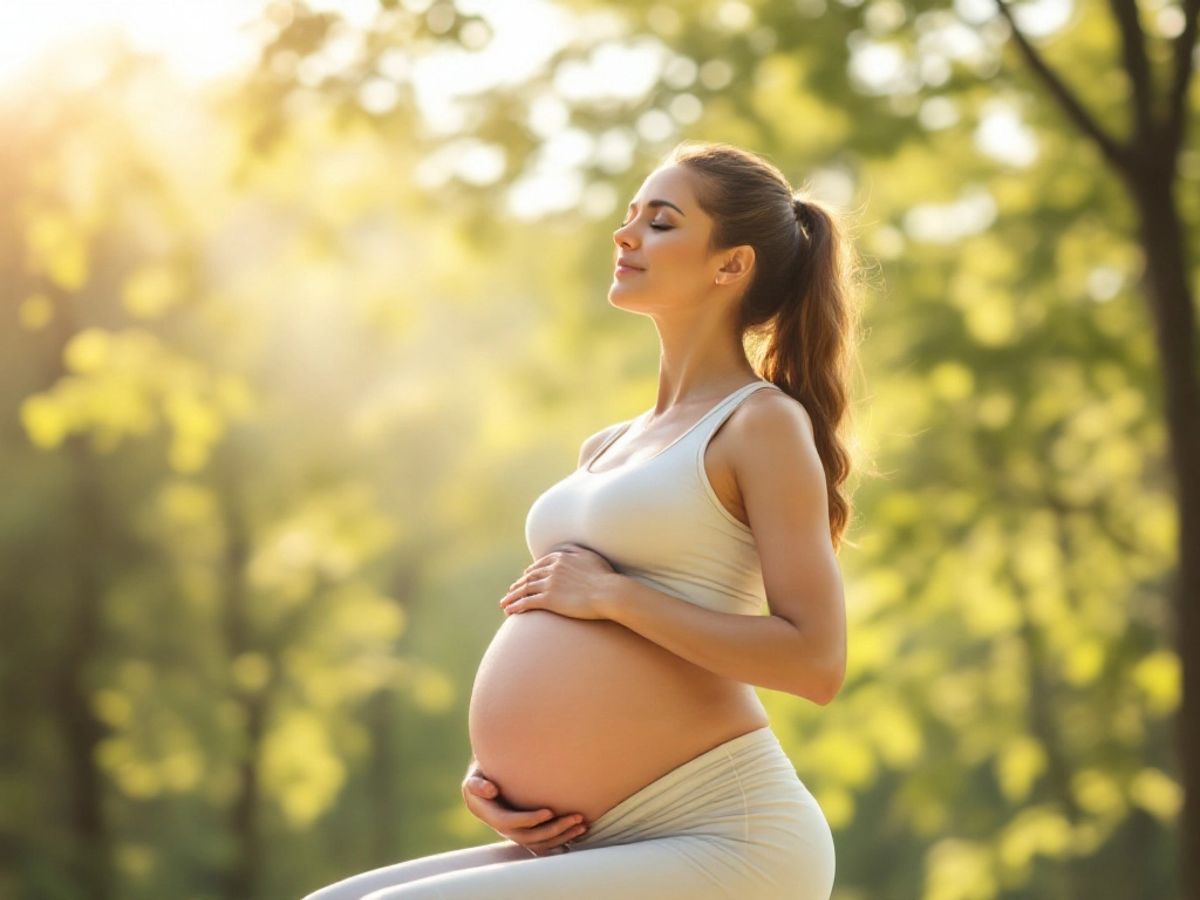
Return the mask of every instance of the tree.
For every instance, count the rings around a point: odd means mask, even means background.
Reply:
[[[1187,101],[1196,61],[1200,0],[1185,0],[1181,7],[1168,7],[1182,20],[1177,37],[1167,41],[1171,61],[1166,88],[1158,90],[1137,3],[1132,0],[1109,0],[1114,23],[1120,36],[1123,68],[1129,87],[1130,132],[1122,140],[1100,124],[1021,30],[1016,18],[1020,11],[1005,0],[995,2],[1011,29],[1013,40],[1030,71],[1125,187],[1138,219],[1138,235],[1145,262],[1143,291],[1155,328],[1179,515],[1178,544],[1178,578],[1175,585],[1175,638],[1183,673],[1182,703],[1176,721],[1177,751],[1184,775],[1184,804],[1181,824],[1180,875],[1183,897],[1200,898],[1200,466],[1200,372],[1196,347],[1195,301],[1191,284],[1193,262],[1177,194],[1180,151],[1185,146],[1191,111]]]

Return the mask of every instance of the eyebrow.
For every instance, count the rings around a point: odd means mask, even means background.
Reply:
[[[647,201],[646,206],[652,208],[668,206],[680,213],[680,215],[686,215],[680,208],[670,201],[663,199],[654,199]],[[627,208],[627,212],[635,205],[634,202],[630,202]]]

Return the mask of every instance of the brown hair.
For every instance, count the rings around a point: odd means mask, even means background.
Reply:
[[[693,184],[699,205],[714,221],[710,251],[748,244],[756,251],[750,282],[741,299],[738,328],[745,346],[748,337],[758,348],[748,354],[756,370],[802,404],[813,422],[816,447],[825,470],[832,542],[837,553],[853,507],[841,485],[850,474],[852,457],[842,438],[850,425],[849,378],[856,355],[860,310],[852,277],[858,272],[857,259],[836,214],[803,192],[795,193],[780,169],[759,155],[722,142],[682,141],[669,152],[663,164],[679,164],[697,176]]]

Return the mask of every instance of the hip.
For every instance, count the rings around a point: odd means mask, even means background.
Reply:
[[[755,871],[776,882],[833,886],[835,851],[831,829],[817,800],[800,778],[770,726],[763,726],[724,741],[658,777],[599,816],[585,834],[562,845],[562,852],[581,852],[597,848],[641,842],[661,842],[669,838],[673,844],[693,846],[712,866]]]

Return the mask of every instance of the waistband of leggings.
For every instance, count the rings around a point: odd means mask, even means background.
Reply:
[[[739,762],[769,755],[781,756],[786,759],[786,754],[771,727],[766,725],[725,741],[672,769],[621,801],[597,818],[593,825],[594,829],[620,816],[634,804],[641,806],[672,790],[681,783],[702,780],[706,774],[721,770],[732,760]]]
[[[782,749],[777,737],[768,724],[718,744],[667,772],[641,790],[646,791],[654,787],[665,787],[680,781],[689,780],[706,771],[718,766],[724,766],[732,756],[735,760],[762,755],[763,751],[769,749]]]

